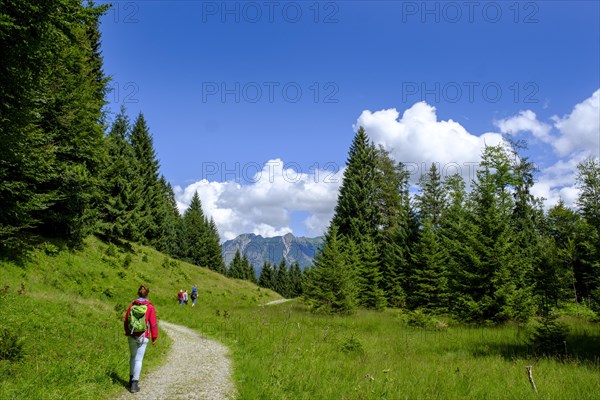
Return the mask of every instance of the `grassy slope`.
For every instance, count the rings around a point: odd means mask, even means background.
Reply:
[[[149,248],[134,245],[132,251],[110,247],[94,238],[86,240],[84,250],[75,252],[62,251],[55,254],[52,246],[35,251],[24,265],[18,265],[13,262],[0,261],[0,327],[22,337],[24,357],[17,361],[0,360],[0,399],[88,399],[109,398],[124,390],[123,386],[128,377],[128,352],[127,343],[122,331],[122,316],[127,304],[135,298],[139,284],[146,283],[151,288],[150,299],[156,307],[159,320],[176,320],[191,325],[194,319],[207,322],[217,318],[215,309],[229,310],[235,307],[249,308],[280,297],[272,292],[260,289],[247,282],[230,280],[207,269],[172,261],[165,264],[165,256]],[[161,363],[167,353],[170,341],[164,334],[157,345],[147,352],[144,365],[145,372],[155,368]],[[178,289],[190,290],[194,283],[198,284],[200,295],[196,308],[180,307],[175,303]],[[25,294],[18,294],[22,282],[25,286]]]
[[[600,328],[582,319],[568,320],[574,331],[568,342],[569,362],[532,358],[526,345],[527,330],[513,326],[490,328],[451,327],[440,330],[427,330],[407,327],[405,317],[398,311],[373,312],[363,311],[346,318],[313,315],[299,302],[259,307],[279,296],[246,282],[229,280],[206,269],[179,263],[164,263],[165,257],[151,249],[135,246],[130,266],[124,268],[126,253],[116,253],[95,239],[90,239],[82,253],[61,253],[52,257],[38,251],[26,268],[4,263],[0,272],[0,287],[10,284],[9,294],[0,295],[0,317],[13,331],[25,322],[35,327],[25,333],[25,358],[18,362],[0,361],[0,398],[34,398],[41,392],[43,398],[107,398],[123,389],[122,381],[127,378],[127,349],[120,322],[123,307],[131,300],[139,283],[146,282],[151,286],[151,298],[157,307],[159,318],[195,328],[229,346],[234,360],[235,377],[240,399],[460,399],[536,398],[525,375],[525,366],[532,365],[541,399],[594,399],[600,392]],[[195,282],[200,286],[200,297],[196,308],[178,306],[174,300],[177,290],[191,287]],[[148,351],[145,372],[158,365],[167,350],[163,336],[160,346]],[[47,313],[52,321],[45,326],[35,315]],[[16,294],[21,281],[26,282],[26,295]],[[19,309],[32,310],[24,314]]]

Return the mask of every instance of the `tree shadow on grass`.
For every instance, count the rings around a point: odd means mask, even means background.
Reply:
[[[101,241],[106,244],[113,244],[122,251],[128,253],[133,253],[135,252],[131,243],[122,239],[113,237],[99,233],[95,233],[95,236]]]
[[[564,353],[550,357],[567,364],[574,364],[581,365],[596,369],[600,369],[600,326],[597,333],[573,333],[568,335],[566,342],[561,344],[564,348]],[[509,361],[517,359],[540,358],[545,357],[538,354],[536,354],[532,345],[524,340],[520,343],[489,343],[481,342],[475,346],[472,352],[474,357],[484,357],[488,356],[499,355]]]
[[[4,240],[0,244],[0,261],[11,262],[21,268],[25,268],[27,263],[31,261],[34,250],[40,250],[49,255],[52,256],[71,248],[70,243],[61,238],[51,237],[46,237],[31,233],[24,233]]]

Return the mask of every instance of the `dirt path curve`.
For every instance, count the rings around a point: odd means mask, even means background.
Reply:
[[[267,303],[263,304],[263,306],[269,305],[273,305],[283,303],[288,302],[294,299],[279,299],[277,300],[271,301]]]
[[[166,362],[163,366],[149,374],[144,374],[143,369],[140,381],[140,392],[136,394],[126,393],[118,398],[118,400],[130,400],[135,396],[140,398],[161,400],[170,399],[177,400],[181,399],[192,400],[223,400],[235,398],[235,388],[232,381],[232,370],[227,348],[221,344],[208,339],[188,328],[163,321],[159,321],[159,327],[174,341]]]

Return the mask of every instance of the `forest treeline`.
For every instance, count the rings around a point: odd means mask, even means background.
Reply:
[[[124,107],[109,125],[105,99],[109,91],[109,79],[104,73],[98,20],[108,6],[96,6],[92,3],[84,4],[78,0],[45,0],[41,1],[3,1],[0,11],[0,148],[0,251],[14,253],[23,250],[40,238],[61,238],[71,246],[78,246],[88,234],[95,234],[112,243],[127,240],[150,245],[174,257],[224,272],[218,231],[213,220],[205,217],[197,193],[183,216],[179,214],[172,187],[159,172],[159,164],[147,122],[141,112],[131,124]]]
[[[530,194],[536,171],[533,163],[519,154],[524,147],[523,143],[507,141],[497,146],[487,146],[482,150],[481,161],[468,191],[466,183],[461,175],[442,177],[435,162],[419,180],[417,193],[412,193],[407,170],[403,164],[394,162],[387,151],[374,145],[361,127],[351,146],[334,216],[327,231],[325,244],[307,274],[305,296],[313,309],[326,312],[347,313],[358,307],[377,309],[385,307],[401,307],[433,314],[448,314],[470,322],[524,320],[536,314],[545,315],[566,301],[582,303],[599,312],[600,305],[600,161],[590,157],[578,165],[577,184],[579,191],[576,210],[569,208],[561,201],[545,212],[541,200]]]

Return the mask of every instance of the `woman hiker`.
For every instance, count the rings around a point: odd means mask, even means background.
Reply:
[[[140,391],[138,383],[142,367],[143,358],[149,339],[152,338],[152,344],[155,345],[158,335],[158,327],[155,308],[147,298],[150,290],[147,286],[141,285],[138,291],[138,299],[134,300],[129,306],[124,318],[124,324],[125,334],[128,338],[130,353],[130,371],[129,392],[134,393]]]

